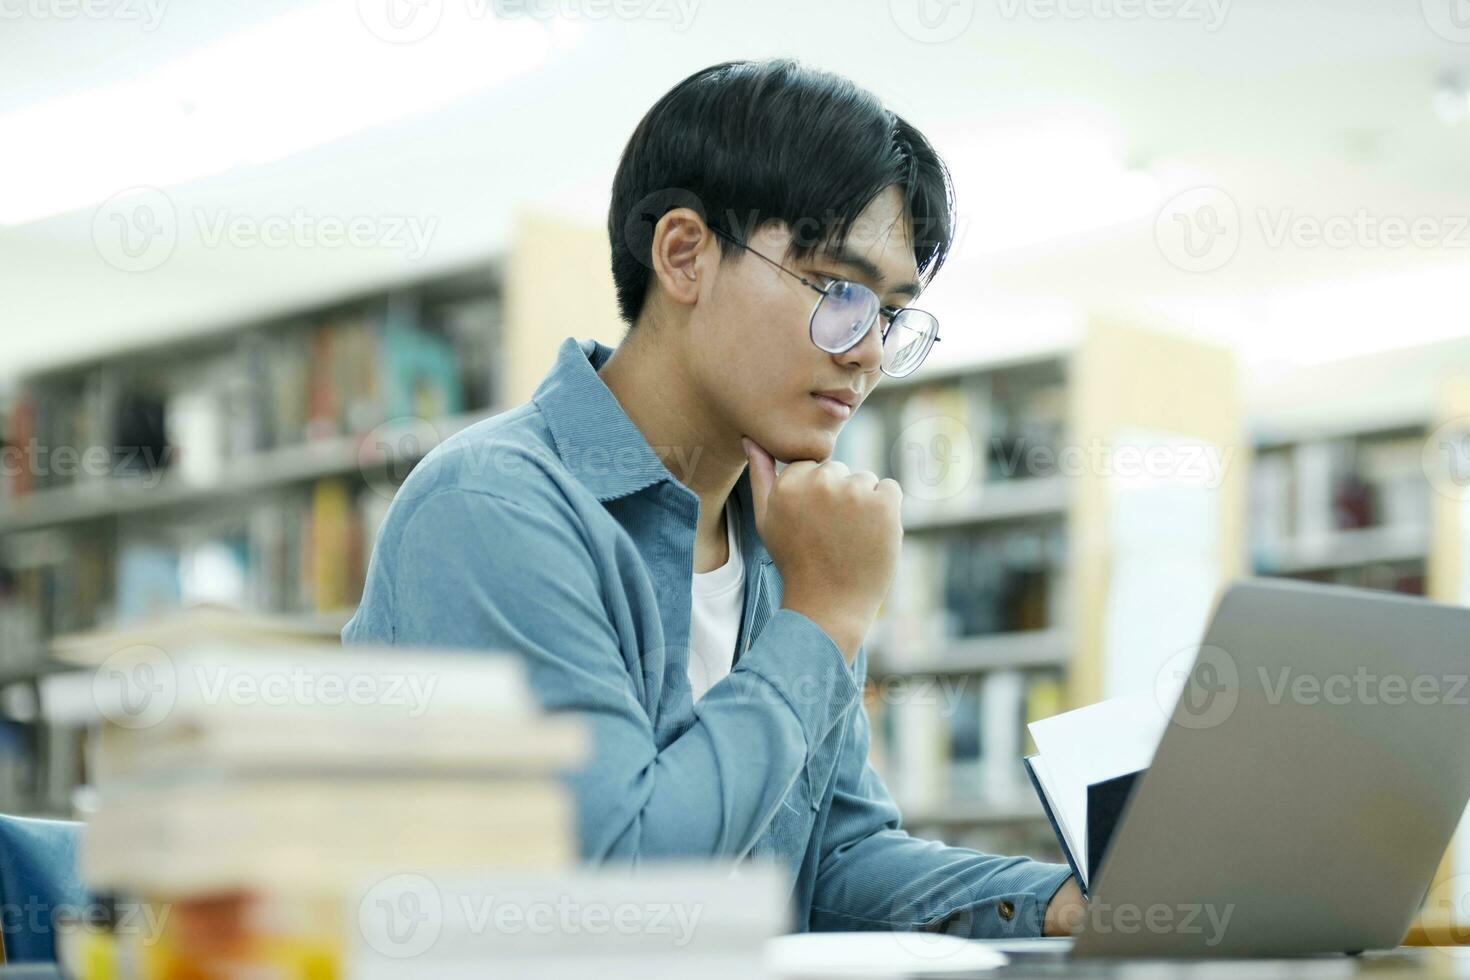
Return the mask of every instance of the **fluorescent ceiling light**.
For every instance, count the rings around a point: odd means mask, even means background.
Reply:
[[[412,43],[390,43],[370,30],[357,10],[373,4],[333,0],[273,19],[159,67],[128,83],[92,90],[0,115],[0,224],[19,224],[94,205],[137,185],[163,187],[279,159],[364,129],[427,110],[531,70],[545,62],[552,48],[575,40],[576,32],[555,32],[547,22],[531,17],[497,20],[491,4],[448,3],[432,8],[438,26]]]
[[[1334,280],[1295,290],[1274,301],[1254,341],[1278,358],[1302,364],[1318,363],[1465,336],[1463,295],[1466,272],[1465,264],[1455,263],[1379,276]]]
[[[1035,118],[1011,124],[985,126],[982,135],[935,140],[940,153],[950,162],[956,185],[960,237],[956,250],[964,254],[985,255],[1059,240],[1156,215],[1165,195],[1155,175],[1125,166],[1120,137],[1081,120]]]

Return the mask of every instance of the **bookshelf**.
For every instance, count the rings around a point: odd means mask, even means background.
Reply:
[[[528,398],[568,334],[613,343],[620,334],[604,232],[531,211],[517,216],[504,255],[232,323],[203,325],[169,341],[108,350],[0,383],[0,607],[0,812],[69,816],[83,775],[82,732],[45,722],[39,679],[60,667],[48,652],[53,637],[129,622],[185,605],[209,601],[267,616],[284,627],[330,637],[341,631],[359,599],[373,540],[398,484],[427,451],[452,433]]]
[[[1470,341],[1454,340],[1304,368],[1262,384],[1251,396],[1255,462],[1251,478],[1251,559],[1254,572],[1402,592],[1457,604],[1470,604],[1470,515],[1465,450],[1470,448]],[[1462,824],[1431,886],[1424,922],[1431,927],[1464,926],[1470,903],[1470,826]]]
[[[1425,595],[1427,566],[1431,546],[1430,493],[1424,478],[1421,456],[1427,429],[1425,425],[1395,425],[1364,430],[1310,433],[1294,440],[1277,439],[1255,445],[1251,492],[1251,559],[1254,573]]]
[[[7,745],[12,765],[0,766],[0,810],[65,815],[82,770],[80,734],[40,722],[38,678],[56,669],[47,652],[53,636],[134,620],[194,602],[216,602],[339,630],[359,596],[373,537],[397,482],[436,441],[495,410],[504,396],[498,349],[503,328],[502,274],[490,264],[327,301],[314,307],[53,367],[10,381],[0,412],[6,466],[0,476],[0,686],[7,687]]]
[[[870,673],[865,703],[874,729],[873,762],[893,791],[910,830],[980,847],[1061,858],[1018,761],[1030,747],[1025,723],[1119,692],[1115,687],[1150,678],[1175,651],[1196,642],[1216,586],[1243,567],[1244,475],[1241,465],[1226,466],[1207,487],[1183,472],[1130,471],[1125,459],[1165,449],[1175,461],[1191,449],[1233,459],[1243,440],[1239,385],[1230,354],[1159,328],[1096,315],[1068,347],[1000,362],[944,366],[880,384],[842,434],[836,454],[850,465],[898,479],[904,487],[905,546],[897,578],[868,642]],[[1150,631],[1139,592],[1169,585],[1138,576],[1138,555],[1163,557],[1196,572],[1194,605],[1162,631]],[[1158,511],[1160,526],[1139,528],[1139,503],[1183,503]],[[1110,669],[1109,653],[1126,644],[1135,662]],[[1191,533],[1207,522],[1213,535]]]

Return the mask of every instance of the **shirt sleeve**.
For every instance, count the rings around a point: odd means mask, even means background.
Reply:
[[[1026,857],[998,856],[913,837],[901,828],[900,812],[879,776],[868,763],[870,732],[866,712],[859,706],[848,715],[849,732],[840,756],[832,804],[821,846],[820,866],[814,892],[811,929],[825,931],[902,930],[938,931],[974,938],[1008,938],[1041,936],[1047,904],[1072,873],[1068,865],[1039,862]]]
[[[383,624],[374,629],[349,625],[345,638],[406,644],[515,651],[524,658],[534,690],[548,710],[577,712],[591,727],[592,758],[568,778],[575,798],[580,849],[584,861],[670,857],[743,858],[760,836],[818,747],[860,697],[860,690],[837,646],[816,623],[794,610],[777,610],[731,672],[703,695],[695,723],[662,748],[657,745],[652,721],[639,693],[660,679],[644,677],[626,599],[611,593],[584,539],[577,516],[564,501],[525,503],[487,492],[448,487],[415,500],[390,546],[381,539],[358,620]]]

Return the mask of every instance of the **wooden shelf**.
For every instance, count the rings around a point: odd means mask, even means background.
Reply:
[[[931,653],[894,662],[879,650],[871,651],[869,674],[873,676],[913,676],[971,674],[1004,669],[1064,667],[1071,656],[1073,644],[1071,633],[1062,629],[1046,629],[958,639]]]
[[[48,658],[39,658],[29,662],[24,662],[0,666],[0,688],[16,683],[32,682],[51,674],[73,669],[73,666],[55,661]]]
[[[74,523],[233,498],[276,487],[351,473],[364,466],[361,445],[366,433],[304,442],[240,457],[226,464],[215,479],[205,482],[189,482],[166,474],[155,486],[125,479],[86,481],[70,486],[40,491],[11,500],[0,512],[0,534]],[[442,439],[499,410],[489,409],[433,421],[431,426]],[[408,459],[405,454],[389,453],[370,461],[379,468]],[[400,434],[420,431],[406,425]],[[390,445],[395,431],[386,430]]]
[[[1431,538],[1429,528],[1425,526],[1384,526],[1340,530],[1318,537],[1289,540],[1259,551],[1256,557],[1256,569],[1264,574],[1286,575],[1350,567],[1376,563],[1427,560]]]

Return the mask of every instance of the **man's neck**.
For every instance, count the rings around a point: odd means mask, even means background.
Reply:
[[[741,433],[732,431],[711,413],[708,400],[700,396],[685,368],[682,353],[673,343],[648,343],[647,326],[639,326],[620,344],[598,372],[627,414],[674,476],[696,493],[700,501],[695,544],[695,572],[706,572],[722,566],[729,559],[723,508],[747,463],[740,442]]]

